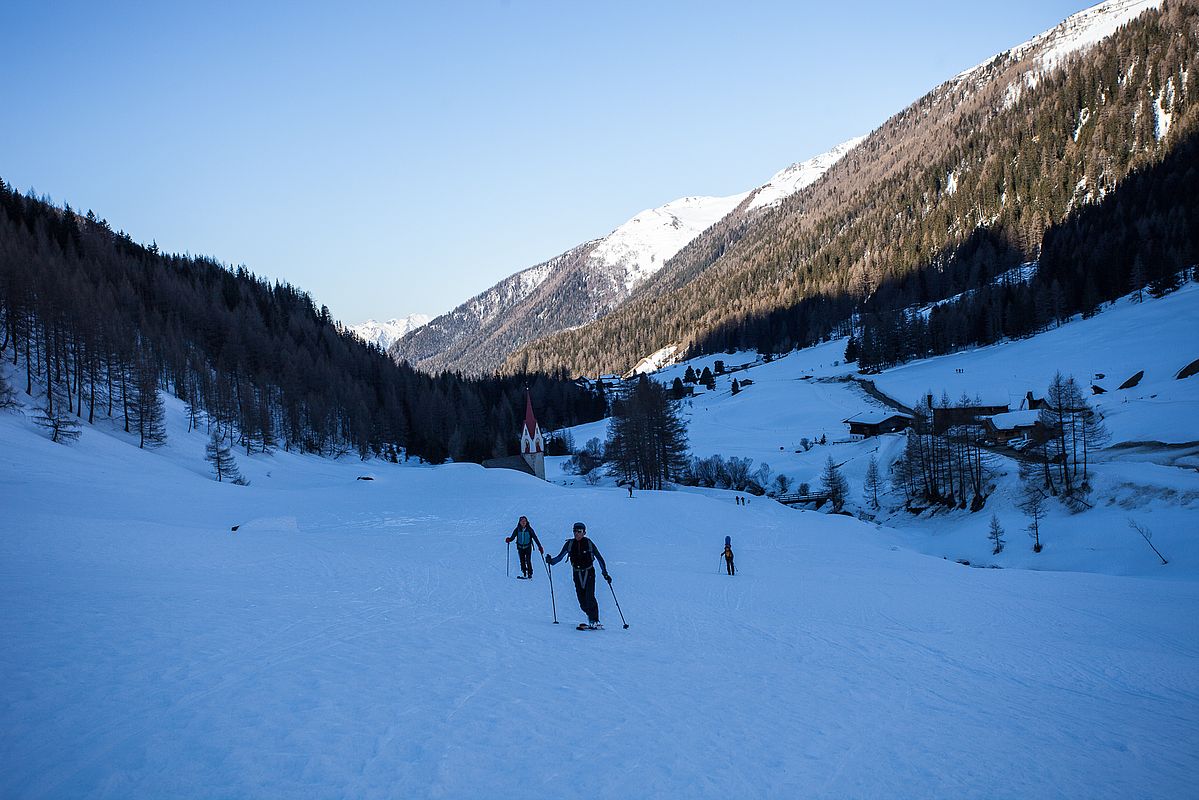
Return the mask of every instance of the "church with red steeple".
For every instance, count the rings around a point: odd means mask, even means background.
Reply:
[[[530,393],[526,388],[526,406],[524,419],[520,431],[520,455],[495,458],[484,460],[481,466],[491,469],[511,469],[527,473],[545,481],[545,448],[543,436],[533,411]]]
[[[535,475],[540,479],[545,480],[545,467],[544,463],[545,451],[543,437],[533,412],[531,397],[526,388],[526,406],[524,423],[521,432],[521,456]]]

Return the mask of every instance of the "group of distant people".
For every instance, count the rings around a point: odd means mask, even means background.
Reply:
[[[748,498],[738,495],[734,497],[736,504],[740,506],[744,506],[748,504]]]

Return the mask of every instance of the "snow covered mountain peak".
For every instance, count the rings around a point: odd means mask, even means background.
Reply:
[[[1034,87],[1042,75],[1052,70],[1070,55],[1086,50],[1115,33],[1118,28],[1151,9],[1159,8],[1164,0],[1106,0],[1072,15],[1056,26],[999,55],[1012,63],[1027,59],[1031,62],[1021,75],[1022,80],[1009,85],[1006,97],[1006,106],[1018,101],[1024,85]],[[987,80],[987,68],[996,59],[992,58],[955,76],[951,83],[957,84]]]
[[[392,343],[407,333],[425,325],[430,321],[430,316],[423,314],[412,314],[402,318],[395,318],[382,322],[370,319],[363,323],[350,327],[350,331],[366,342],[376,344],[384,350],[388,349]]]
[[[797,192],[816,181],[846,154],[864,140],[864,135],[846,141],[826,152],[804,161],[795,163],[778,172],[765,184],[760,188],[757,194],[751,202],[748,210],[775,206],[785,198]]]
[[[614,230],[598,244],[590,257],[599,264],[623,273],[623,284],[627,290],[659,270],[663,264],[703,231],[731,212],[749,193],[723,197],[691,196],[672,201],[660,207],[644,210]]]
[[[1107,0],[1069,17],[1057,26],[1037,36],[1012,51],[1018,58],[1033,52],[1035,62],[1042,73],[1055,67],[1070,54],[1087,49],[1115,32],[1119,27],[1148,10],[1159,8],[1164,0]]]

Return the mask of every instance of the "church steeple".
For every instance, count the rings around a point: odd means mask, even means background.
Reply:
[[[544,453],[543,437],[533,411],[529,390],[526,388],[526,407],[524,423],[521,434],[521,453]]]
[[[544,444],[543,437],[533,411],[529,390],[526,387],[526,406],[525,417],[521,432],[521,455],[537,477],[544,479]]]

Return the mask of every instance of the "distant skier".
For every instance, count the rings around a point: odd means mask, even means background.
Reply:
[[[522,572],[521,578],[528,579],[533,579],[533,569],[531,563],[531,554],[533,545],[536,545],[540,553],[544,556],[544,550],[534,530],[525,516],[521,516],[511,536],[504,540],[509,543],[515,540]]]
[[[730,537],[726,537],[724,549],[721,555],[724,559],[726,563],[727,575],[732,576],[735,574],[734,561],[734,556],[731,547],[731,541]]]
[[[594,560],[598,560],[603,578],[610,584],[612,580],[606,569],[606,564],[602,556],[594,544],[586,535],[586,526],[581,522],[576,522],[573,527],[573,539],[566,540],[559,554],[554,557],[546,556],[546,563],[552,566],[562,560],[568,553],[572,566],[577,599],[582,610],[587,615],[588,623],[580,623],[578,630],[600,629],[598,604],[595,597],[595,577]]]
[[[632,483],[630,482],[627,487],[628,488],[629,498],[632,499],[633,497],[633,490],[634,488]]]

